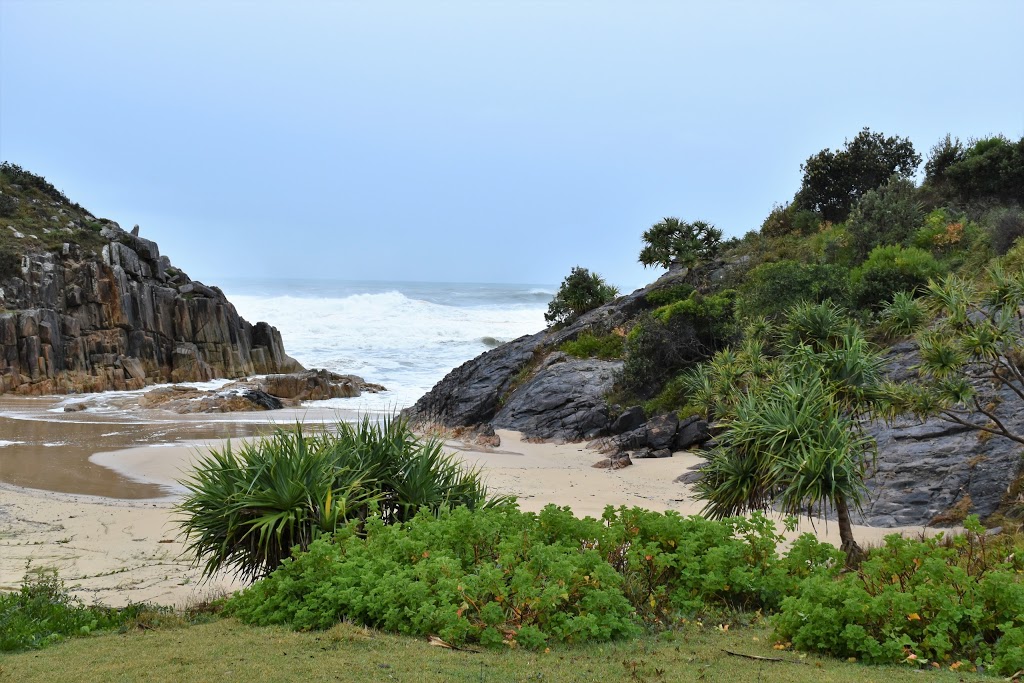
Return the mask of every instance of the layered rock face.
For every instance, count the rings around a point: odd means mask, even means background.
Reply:
[[[241,318],[220,290],[189,279],[160,254],[156,243],[129,233],[108,220],[100,233],[107,242],[100,257],[82,252],[74,243],[65,243],[61,252],[29,251],[22,258],[20,273],[0,283],[0,342],[4,348],[0,363],[0,391],[34,395],[133,389],[155,382],[183,382],[297,371],[303,368],[285,353],[279,331],[263,321],[253,325]]]

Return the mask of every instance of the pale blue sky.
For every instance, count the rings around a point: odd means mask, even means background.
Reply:
[[[0,157],[44,175],[72,199],[129,229],[135,223],[193,277],[212,284],[231,276],[557,283],[576,264],[596,270],[627,291],[655,277],[636,263],[642,230],[667,215],[711,221],[733,236],[757,227],[774,203],[790,199],[798,184],[800,162],[824,147],[837,147],[863,127],[911,138],[922,155],[948,131],[963,138],[998,133],[1024,135],[1024,2],[861,1],[853,2],[140,2],[0,0]]]

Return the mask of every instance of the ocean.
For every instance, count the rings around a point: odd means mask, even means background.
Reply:
[[[455,367],[504,342],[544,329],[543,315],[557,287],[532,284],[445,283],[385,281],[353,281],[313,279],[223,279],[218,283],[240,314],[250,322],[265,321],[279,328],[286,352],[308,368],[323,368],[337,373],[358,375],[367,381],[384,385],[388,391],[356,398],[317,402],[317,406],[373,411],[394,411],[411,405]]]

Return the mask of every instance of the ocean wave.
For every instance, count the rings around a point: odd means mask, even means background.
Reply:
[[[357,293],[342,297],[307,297],[282,294],[273,296],[231,295],[232,300],[240,314],[250,321],[270,320],[281,332],[286,352],[307,367],[325,368],[337,372],[357,375],[388,387],[387,395],[368,396],[345,400],[344,406],[378,411],[409,406],[453,368],[502,342],[543,329],[545,305],[509,303],[509,292],[501,292],[502,303],[481,304],[478,297],[465,305],[454,305],[427,300],[430,294],[410,296],[395,289],[371,293]],[[446,292],[447,301],[456,298]]]

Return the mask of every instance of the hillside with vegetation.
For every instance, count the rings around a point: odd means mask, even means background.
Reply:
[[[909,140],[863,129],[841,147],[812,154],[802,166],[802,182],[791,199],[772,208],[759,228],[729,240],[709,222],[668,217],[646,230],[640,262],[667,272],[649,286],[619,299],[599,275],[575,267],[552,302],[549,329],[493,350],[455,370],[408,412],[415,420],[450,427],[475,426],[512,428],[541,439],[592,440],[613,458],[661,456],[704,443],[708,464],[697,479],[712,513],[724,515],[773,506],[795,513],[812,511],[880,525],[957,523],[976,512],[992,525],[1019,524],[1024,512],[1020,446],[1024,432],[1024,374],[1020,308],[1024,290],[1024,141],[995,136],[964,142],[947,135],[923,158]]]

